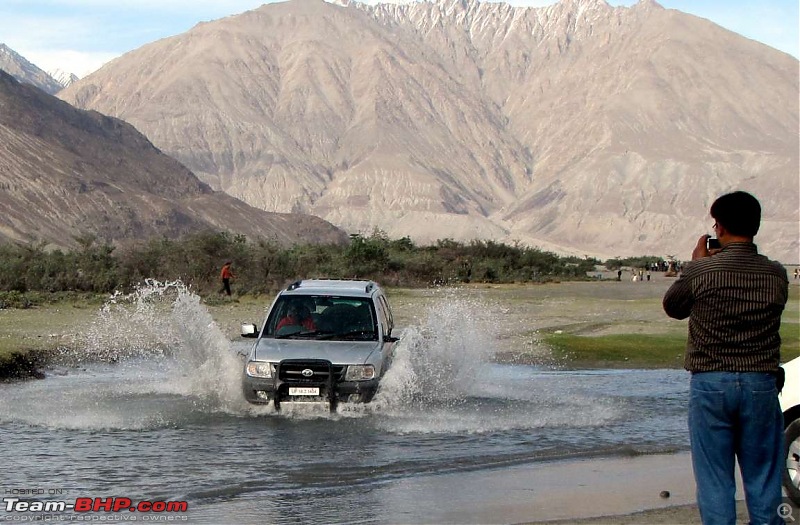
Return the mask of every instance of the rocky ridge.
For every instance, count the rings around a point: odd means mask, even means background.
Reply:
[[[80,110],[31,86],[20,83],[0,70],[0,207],[5,211],[0,217],[0,241],[44,242],[59,247],[74,247],[78,236],[93,235],[107,242],[121,243],[159,236],[173,237],[204,230],[223,230],[286,244],[301,242],[344,242],[347,238],[343,231],[318,218],[303,215],[270,213],[250,206],[221,192],[215,192],[178,162],[157,150],[146,138],[126,122],[91,111]]]
[[[49,74],[24,58],[24,57],[4,44],[0,43],[0,69],[14,77],[19,81],[25,83],[35,86],[49,94],[54,94],[63,89],[64,85]]]
[[[79,80],[79,77],[76,75],[60,69],[55,70],[47,72],[54,80],[64,88]]]

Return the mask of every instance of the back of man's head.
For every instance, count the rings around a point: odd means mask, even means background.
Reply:
[[[710,209],[710,215],[732,235],[754,238],[760,228],[761,208],[759,201],[752,195],[743,191],[736,191],[719,197],[712,205]]]

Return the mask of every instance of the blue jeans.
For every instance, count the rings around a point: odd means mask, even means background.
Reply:
[[[781,483],[783,446],[783,420],[777,396],[775,376],[768,373],[705,372],[692,374],[690,386],[689,423],[693,467],[697,488],[697,499],[703,525],[736,524],[735,485],[735,457],[739,462],[751,524],[783,525],[783,521],[778,515],[777,510],[782,501]]]

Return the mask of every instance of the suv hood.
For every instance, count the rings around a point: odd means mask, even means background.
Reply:
[[[329,361],[333,364],[362,364],[367,362],[370,355],[374,352],[380,352],[381,345],[380,341],[330,341],[263,338],[257,342],[253,351],[253,360],[277,362],[286,359],[324,359]]]

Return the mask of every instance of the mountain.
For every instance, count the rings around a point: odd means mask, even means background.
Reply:
[[[61,90],[64,86],[53,78],[46,72],[33,64],[10,48],[4,44],[0,43],[0,69],[9,74],[21,82],[32,85],[50,94],[54,94]]]
[[[95,109],[131,122],[157,146],[192,169],[205,182],[257,207],[274,211],[301,211],[318,215],[347,230],[371,232],[376,226],[394,237],[408,235],[421,243],[443,238],[516,241],[562,252],[606,257],[647,254],[688,256],[698,236],[710,230],[709,205],[717,195],[737,188],[753,191],[765,205],[764,222],[758,241],[763,252],[785,261],[799,261],[798,60],[701,19],[643,0],[631,7],[611,7],[602,0],[568,0],[540,9],[464,0],[368,5],[357,3],[337,5],[316,0],[290,0],[194,27],[190,31],[133,50],[58,94],[78,107]]]
[[[174,237],[203,230],[224,230],[287,244],[299,242],[345,242],[346,233],[318,218],[296,214],[276,214],[253,208],[226,194],[212,190],[181,164],[161,152],[129,124],[93,111],[80,110],[32,86],[20,83],[0,70],[0,208],[0,238],[4,241],[43,241],[62,248],[76,245],[75,237],[90,234],[109,242],[124,242],[156,236]]]
[[[58,84],[62,86],[62,89],[70,85],[80,79],[77,75],[58,69],[48,72],[48,73]]]

